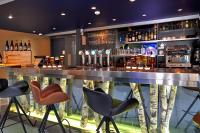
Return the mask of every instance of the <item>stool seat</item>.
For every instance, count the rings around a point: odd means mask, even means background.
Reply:
[[[16,96],[26,95],[29,94],[30,90],[29,92],[29,86],[27,82],[25,81],[19,81],[13,84],[13,85],[8,87],[4,89],[0,92],[0,98],[17,97]]]
[[[63,125],[61,120],[57,112],[56,108],[54,104],[62,102],[66,102],[70,99],[69,98],[62,90],[61,87],[57,84],[52,84],[44,88],[44,90],[41,90],[40,83],[37,81],[31,81],[30,85],[31,87],[32,92],[35,102],[36,102],[41,105],[46,105],[46,111],[41,123],[38,130],[39,130],[39,133],[44,133],[45,128],[46,130],[46,125],[50,111],[54,111],[55,115],[57,119],[61,129],[63,133],[67,133],[66,132]],[[69,126],[70,128],[70,125]]]
[[[64,102],[70,99],[69,98],[62,90],[61,87],[57,84],[53,84],[48,86],[43,89],[45,90],[41,90],[40,87],[39,83],[36,81],[32,81],[31,83],[31,87],[35,89],[32,89],[33,94],[36,101],[38,103],[42,105],[48,105],[57,103]]]
[[[109,126],[109,122],[113,122],[112,123],[117,133],[119,133],[119,131],[112,117],[119,114],[123,112],[125,112],[134,107],[137,108],[139,104],[138,100],[134,98],[129,99],[124,101],[119,101],[121,100],[114,99],[108,94],[107,94],[100,88],[95,89],[94,91],[87,88],[83,87],[84,97],[88,105],[92,110],[101,115],[103,115],[103,117],[96,131],[97,131],[98,133],[100,128],[105,121],[106,125],[106,131],[107,133],[110,132]]]
[[[19,81],[15,83],[11,86],[8,86],[8,82],[7,79],[0,79],[0,98],[10,98],[10,100],[5,112],[0,122],[0,128],[3,133],[3,131],[2,130],[7,127],[17,124],[18,122],[16,123],[5,126],[4,126],[8,118],[8,117],[10,110],[12,104],[14,104],[16,108],[18,116],[20,120],[22,126],[25,133],[27,133],[27,131],[24,124],[22,117],[22,115],[24,115],[30,124],[33,126],[33,125],[26,113],[23,109],[19,102],[18,101],[16,97],[18,96],[25,95],[29,93],[29,86],[27,82],[25,81]]]

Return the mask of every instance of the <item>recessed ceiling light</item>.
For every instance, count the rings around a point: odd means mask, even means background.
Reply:
[[[142,14],[143,18],[144,17],[148,16],[146,14]]]
[[[36,33],[35,29],[33,32],[34,33]]]
[[[97,15],[100,15],[100,11],[98,10],[94,12],[96,16]]]
[[[91,25],[93,23],[89,22],[88,21],[88,25]]]
[[[92,10],[96,10],[96,7],[94,6],[91,7]]]
[[[56,28],[54,27],[51,29],[56,30]]]
[[[176,10],[179,12],[183,11],[183,9],[179,8],[181,9]]]
[[[113,18],[112,21],[116,21],[118,19]]]
[[[62,11],[61,16],[65,16],[67,14],[63,12]]]
[[[44,34],[40,33],[37,35],[41,36]]]
[[[11,15],[8,16],[9,19],[13,19],[13,16]]]
[[[128,0],[131,2],[135,2],[135,0]]]

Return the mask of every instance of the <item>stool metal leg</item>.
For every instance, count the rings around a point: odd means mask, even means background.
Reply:
[[[23,120],[21,116],[19,108],[16,102],[14,102],[17,110],[18,116],[20,120],[20,121],[25,133],[27,133]]]
[[[52,109],[53,109],[58,121],[59,125],[60,126],[63,133],[67,133],[66,132],[63,125],[61,120],[54,105],[52,105]]]
[[[97,129],[96,130],[98,133],[102,125],[106,119],[107,118],[103,117]]]
[[[1,130],[4,126],[9,113],[11,105],[12,105],[12,100],[10,100],[9,105],[7,107],[2,119],[1,118],[0,126]]]
[[[188,108],[184,114],[178,122],[176,126],[175,127],[176,129],[185,117],[192,107],[196,102],[199,98],[200,100],[200,94],[198,94],[192,103]]]
[[[21,106],[16,98],[14,98],[14,99],[17,104],[19,108],[22,112],[31,125],[32,127],[33,125],[33,124],[23,109],[22,106]]]
[[[110,119],[108,118],[106,118],[106,133],[110,133],[110,130],[109,125]]]
[[[110,120],[112,123],[117,133],[120,133],[118,128],[117,128],[116,124],[113,119],[114,118],[110,118]]]
[[[45,115],[44,116],[38,129],[39,131],[39,133],[42,132],[43,132],[43,131],[45,127],[46,122],[48,118],[49,112],[50,114],[50,110],[49,106],[47,106]]]

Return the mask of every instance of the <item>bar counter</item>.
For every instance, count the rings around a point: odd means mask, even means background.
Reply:
[[[77,66],[79,67],[70,67],[63,69],[53,69],[26,67],[1,67],[0,71],[3,71],[8,74],[8,78],[11,79],[14,77],[19,77],[18,80],[22,80],[24,78],[29,77],[28,81],[29,80],[39,80],[43,82],[41,86],[45,86],[49,84],[48,77],[56,78],[60,79],[60,85],[62,86],[64,92],[66,92],[66,87],[71,98],[72,96],[72,88],[73,80],[77,79],[84,80],[83,85],[91,89],[95,89],[94,88],[95,81],[101,81],[110,83],[112,87],[107,90],[108,93],[111,92],[114,87],[114,82],[120,82],[129,83],[132,91],[133,96],[139,101],[138,114],[139,123],[142,133],[157,133],[158,131],[162,133],[169,133],[170,119],[174,108],[177,90],[184,87],[189,88],[189,90],[194,90],[191,88],[195,88],[199,93],[200,81],[200,76],[199,69],[173,68],[157,68],[149,70],[131,70],[123,68],[112,68],[114,67],[106,68],[101,68],[83,67]],[[82,127],[86,126],[85,120],[88,116],[88,109],[87,105],[83,101],[82,110],[82,117],[80,121]],[[144,97],[142,93],[141,84],[148,84],[149,92],[148,97]],[[72,101],[67,103],[67,114],[70,114],[72,111]],[[150,110],[146,106],[144,101],[150,99],[149,104]],[[64,104],[60,104],[59,110],[63,110]],[[26,101],[25,97],[22,101]],[[160,123],[158,123],[158,119],[160,119]],[[148,113],[148,109],[150,112]],[[37,78],[42,77],[44,78]],[[98,121],[95,122],[98,123]]]
[[[34,75],[51,77],[55,77],[71,79],[95,80],[104,81],[112,81],[125,82],[129,83],[131,82],[143,84],[150,84],[167,85],[171,85],[189,87],[200,87],[200,74],[199,70],[190,69],[182,68],[170,68],[157,68],[150,70],[130,70],[123,68],[103,68],[81,67],[77,67],[62,69],[54,69],[32,68],[28,67],[22,68],[10,68],[6,67],[8,68],[3,68],[10,72],[14,72],[20,74],[22,74],[28,76]]]

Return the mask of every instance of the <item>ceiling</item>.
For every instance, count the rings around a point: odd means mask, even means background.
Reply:
[[[32,33],[33,31],[40,32],[44,34],[62,31],[73,30],[77,28],[86,28],[103,26],[136,22],[155,19],[160,19],[170,17],[174,17],[184,15],[188,15],[195,14],[200,12],[200,0],[135,0],[135,2],[131,2],[128,0],[14,0],[16,1],[1,5],[0,6],[0,28],[5,29],[24,32]],[[97,16],[91,8],[92,6],[96,6],[98,10],[100,10],[101,14]],[[61,16],[62,11],[66,13],[66,16]],[[9,14],[13,16],[13,19],[8,19]],[[184,9],[180,12],[176,11],[181,8]],[[114,18],[118,20],[115,21],[111,20]],[[142,16],[144,14],[148,15],[146,17]],[[55,26],[56,30],[52,30]],[[91,24],[89,25],[89,21]]]

